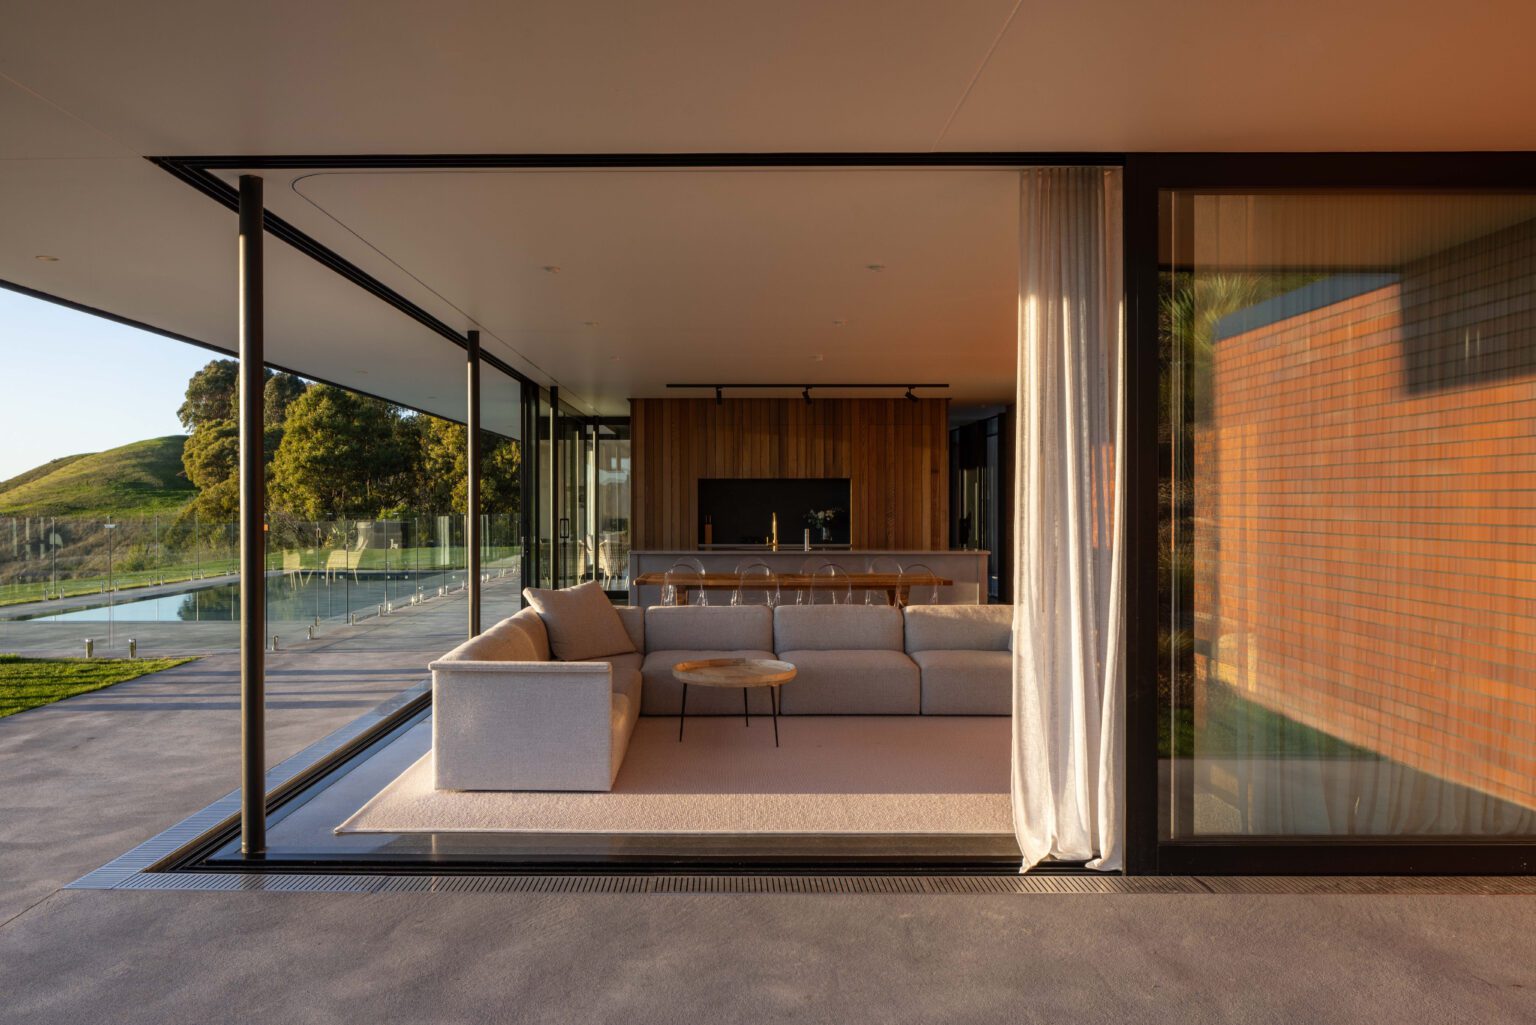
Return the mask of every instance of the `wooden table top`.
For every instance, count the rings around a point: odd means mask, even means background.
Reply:
[[[779,685],[794,680],[797,671],[795,666],[787,662],[762,659],[708,659],[681,662],[674,665],[673,672],[675,679],[690,685],[736,688]]]
[[[921,585],[951,586],[954,581],[931,574],[915,574],[862,573],[848,572],[846,577],[797,573],[783,573],[771,578],[761,574],[747,574],[744,578],[737,573],[675,574],[671,582],[681,587],[734,588],[740,585],[753,589],[827,587],[843,587],[845,582],[857,589],[888,589]],[[649,572],[635,578],[633,582],[642,586],[665,585],[667,573]]]

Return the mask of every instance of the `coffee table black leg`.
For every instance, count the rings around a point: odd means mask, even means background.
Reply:
[[[688,685],[686,682],[682,684],[682,693],[679,720],[679,728],[678,739],[680,743],[683,738],[684,719],[686,710],[686,700],[688,689]]]
[[[745,726],[750,727],[750,721],[748,688],[744,687],[742,689],[743,696],[744,720]]]
[[[769,689],[775,741],[775,747],[779,748],[779,740],[777,724],[778,704],[778,686],[770,686]]]

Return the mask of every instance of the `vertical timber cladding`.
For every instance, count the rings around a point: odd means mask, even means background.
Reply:
[[[641,549],[692,549],[697,545],[697,482],[700,478],[849,477],[851,484],[851,543],[855,549],[941,549],[948,546],[948,399],[816,399],[808,404],[801,399],[685,399],[630,399],[631,413],[634,547]],[[798,540],[803,524],[781,524],[781,540],[788,546]]]

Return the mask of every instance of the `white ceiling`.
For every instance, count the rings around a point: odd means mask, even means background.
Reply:
[[[229,348],[233,344],[234,216],[142,160],[148,154],[1048,150],[1536,149],[1536,71],[1528,57],[1536,7],[1516,0],[1292,0],[1284,5],[1188,0],[659,0],[653,3],[2,3],[0,21],[0,277]],[[762,372],[761,345],[748,345],[738,317],[719,328],[699,320],[710,302],[733,314],[764,296],[745,287],[743,265],[762,273],[757,245],[720,258],[722,239],[695,238],[706,250],[633,256],[580,251],[556,289],[541,290],[510,267],[504,280],[465,253],[539,259],[509,235],[507,225],[467,221],[471,210],[419,175],[410,197],[430,196],[457,238],[424,217],[425,201],[387,191],[406,182],[362,183],[359,175],[314,184],[315,199],[441,295],[455,328],[485,327],[595,409],[649,379],[602,365],[603,341],[571,336],[559,318],[611,300],[631,340],[661,360]],[[316,265],[271,247],[269,345],[274,361],[450,415],[462,408],[459,351]],[[628,296],[620,285],[703,264],[694,321],[667,333],[658,325],[656,295]],[[887,284],[908,268],[938,263],[873,257],[893,268],[870,286],[900,294],[860,308],[893,321],[915,306],[908,288],[945,290],[944,282]],[[811,320],[842,296],[859,302],[859,276],[819,275],[799,300]],[[911,375],[914,349],[872,355],[867,338],[847,351],[865,364],[859,377]],[[814,344],[797,328],[793,303],[775,310],[783,346]],[[527,182],[477,183],[498,192],[496,210],[517,211]],[[358,239],[338,238],[348,256],[388,265]],[[774,222],[781,240],[805,239],[806,224]],[[635,229],[655,242],[660,219],[644,211]],[[812,253],[829,267],[861,246]],[[783,210],[782,196],[752,197],[751,208]],[[959,382],[965,361],[939,377]]]
[[[1012,395],[1016,321],[1017,177],[1008,171],[838,170],[834,171],[339,173],[267,175],[270,209],[356,259],[362,266],[445,320],[479,326],[487,349],[535,378],[559,381],[566,394],[606,415],[625,415],[629,397],[662,395],[670,382],[944,382],[957,403],[1003,402]]]

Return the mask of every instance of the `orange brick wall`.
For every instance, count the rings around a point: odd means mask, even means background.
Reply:
[[[1398,283],[1219,341],[1212,355],[1213,416],[1195,429],[1196,632],[1223,677],[1261,705],[1411,766],[1528,807],[1536,807],[1536,340],[1536,229],[1526,224],[1404,268]]]

